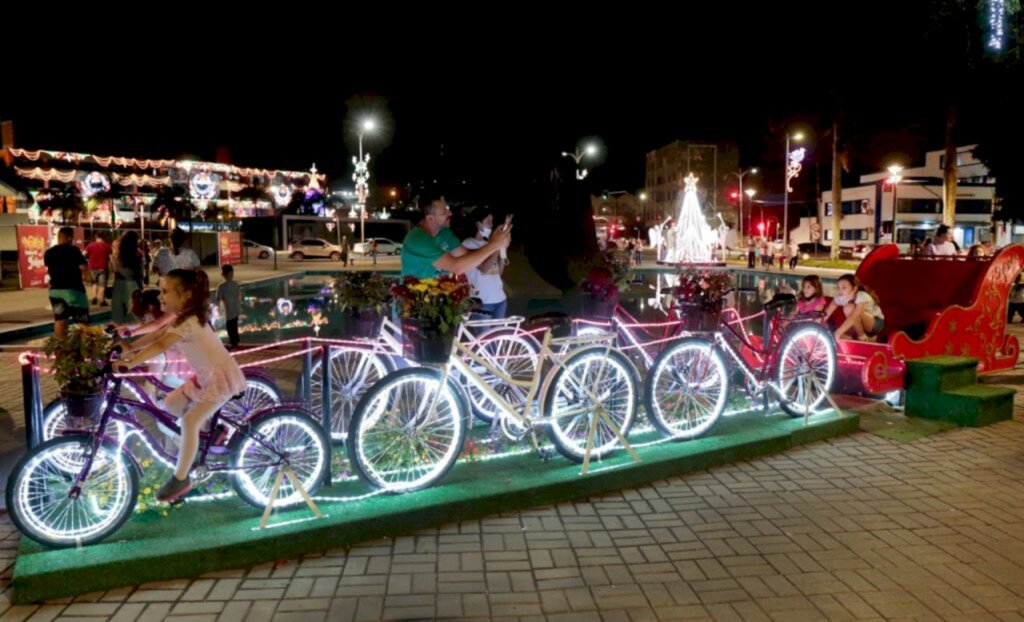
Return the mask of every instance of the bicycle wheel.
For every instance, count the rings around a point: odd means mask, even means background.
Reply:
[[[479,339],[475,352],[478,356],[516,381],[525,382],[532,381],[540,357],[540,346],[534,338],[527,333],[510,328],[499,328],[484,333]],[[469,359],[468,363],[484,383],[500,395],[505,401],[514,406],[525,402],[529,388],[510,383],[474,361]],[[499,410],[499,406],[481,390],[477,382],[461,374],[459,378],[468,398],[474,415],[479,419],[490,424]]]
[[[812,414],[825,398],[835,379],[837,358],[833,335],[820,325],[811,323],[798,323],[791,326],[782,340],[775,363],[775,377],[778,383],[779,401],[783,410],[792,417],[802,417],[806,414]]]
[[[329,370],[331,381],[331,437],[333,441],[342,441],[346,439],[355,408],[361,398],[374,385],[393,370],[393,363],[389,357],[368,349],[345,346],[331,346]],[[311,393],[310,398],[312,414],[317,421],[322,421],[322,371],[321,360],[316,360],[310,373]]]
[[[229,444],[232,470],[231,483],[239,497],[254,507],[266,508],[274,482],[285,461],[291,469],[307,493],[312,496],[319,488],[329,467],[328,440],[321,426],[307,414],[299,410],[282,410],[255,417],[244,433],[238,431]],[[289,477],[285,476],[280,486],[274,507],[285,507],[303,503],[303,497]]]
[[[625,355],[617,350],[597,346],[578,349],[556,369],[545,392],[543,413],[550,424],[550,436],[557,450],[571,460],[582,463],[593,431],[593,445],[591,449],[591,459],[600,459],[620,446],[619,435],[626,437],[635,419],[639,398],[636,371]]]
[[[697,438],[710,430],[724,413],[729,393],[729,374],[722,354],[709,340],[697,338],[687,338],[673,344],[664,350],[655,361],[647,378],[645,389],[645,403],[648,415],[652,422],[664,435],[681,440]]]
[[[104,442],[98,448],[90,470],[78,494],[72,494],[75,481],[91,450],[94,437],[82,435],[51,439],[30,451],[18,461],[7,481],[6,500],[7,508],[16,527],[27,536],[42,544],[53,547],[63,547],[95,543],[117,531],[130,516],[136,504],[138,491],[138,474],[125,453],[112,443]],[[69,463],[78,466],[73,472],[66,468]]]
[[[449,379],[444,391],[439,391],[441,372],[427,368],[410,368],[391,373],[371,388],[358,404],[352,422],[350,439],[347,444],[350,461],[360,476],[373,486],[395,492],[409,492],[429,487],[444,476],[455,463],[463,444],[468,413],[458,385]]]

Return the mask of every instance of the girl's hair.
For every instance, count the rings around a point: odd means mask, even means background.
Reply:
[[[159,317],[162,313],[162,306],[160,302],[158,289],[147,289],[142,291],[140,298],[140,304],[143,310],[154,309],[154,316]]]
[[[874,300],[875,304],[880,306],[880,301],[876,293],[871,289],[863,284],[857,279],[856,275],[851,273],[852,274],[845,274],[839,277],[838,281],[845,281],[849,283],[851,287],[858,291],[862,291],[866,293]]]
[[[201,326],[207,324],[209,315],[209,282],[208,277],[203,269],[176,269],[169,272],[165,278],[172,278],[177,280],[183,292],[186,291],[191,292],[174,323],[175,326],[182,324],[190,317],[195,316]]]
[[[811,300],[815,298],[819,298],[823,296],[823,286],[820,277],[816,275],[808,275],[803,278],[801,285],[800,298],[804,300]],[[806,298],[803,293],[803,286],[809,283],[815,289],[815,294],[810,298]]]

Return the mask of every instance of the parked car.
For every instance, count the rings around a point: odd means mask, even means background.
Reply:
[[[378,254],[397,255],[401,255],[402,249],[402,244],[398,243],[386,238],[368,238],[364,242],[356,243],[353,248],[353,251],[358,254],[367,255],[370,253],[371,243],[373,240],[377,240],[378,250]]]
[[[864,259],[873,249],[874,251],[874,246],[870,244],[858,244],[855,245],[851,254],[852,258],[857,259]]]
[[[320,258],[330,259],[332,261],[338,261],[341,257],[341,247],[331,243],[321,238],[306,238],[296,243],[290,244],[287,249],[287,254],[293,261],[304,261],[305,259]]]
[[[828,257],[831,252],[831,247],[820,243],[810,242],[798,244],[798,250],[802,257],[806,254],[812,258],[819,257]]]
[[[247,239],[243,241],[244,252],[246,253],[251,257],[256,257],[260,259],[265,259],[274,255],[275,251],[272,247],[265,245],[259,244],[251,240]]]

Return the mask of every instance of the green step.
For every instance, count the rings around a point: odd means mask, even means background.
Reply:
[[[908,361],[905,376],[906,400],[906,416],[951,422],[961,426],[978,427],[1012,419],[1015,390],[1011,389],[977,384],[976,378],[977,360],[967,357],[937,356]]]
[[[968,386],[976,385],[977,379],[977,360],[969,357],[945,356],[935,356],[907,361],[906,390],[917,388],[941,392]]]

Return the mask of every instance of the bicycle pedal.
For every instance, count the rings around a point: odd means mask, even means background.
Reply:
[[[555,450],[552,448],[539,448],[537,451],[537,456],[541,461],[546,462],[550,462],[555,456]]]

